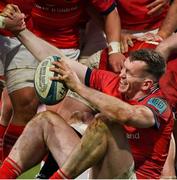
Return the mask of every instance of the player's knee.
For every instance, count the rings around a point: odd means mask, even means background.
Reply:
[[[47,123],[48,123],[48,118],[49,120],[48,112],[41,112],[37,114],[27,123],[25,130],[26,129],[38,129],[39,132],[41,128],[42,130]]]
[[[14,108],[14,111],[18,111],[17,112],[22,110],[23,108],[27,113],[30,112],[35,111],[35,113],[39,104],[39,100],[36,95],[34,88],[27,87],[25,88],[19,89],[14,91],[10,93],[10,97]]]
[[[46,113],[42,112],[37,114],[27,123],[27,124],[25,128],[23,133],[30,134],[31,134],[32,137],[34,133],[35,134],[39,135],[44,133],[44,128],[48,123],[48,112]]]
[[[37,97],[31,97],[30,101],[28,98],[24,97],[21,102],[21,103],[18,104],[20,108],[25,109],[26,109],[27,113],[29,111],[37,113],[36,112],[39,105],[39,99],[38,101]]]
[[[41,124],[48,123],[49,119],[52,118],[52,112],[50,111],[44,111],[42,112],[38,112],[40,113],[36,114],[32,120],[32,122],[34,122],[39,124],[43,123]]]
[[[13,117],[18,120],[20,116],[21,121],[25,123],[25,124],[29,122],[29,120],[31,120],[36,113],[37,111],[38,105],[39,107],[39,102],[37,98],[35,96],[34,98],[32,97],[30,102],[29,99],[24,96],[23,98],[17,97],[19,96],[12,95],[11,98],[14,112],[14,116]],[[19,98],[21,99],[18,99]]]

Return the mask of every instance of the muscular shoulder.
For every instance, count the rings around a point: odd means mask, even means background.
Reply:
[[[118,90],[119,82],[119,76],[116,74],[108,71],[96,69],[92,70],[88,70],[87,72],[86,79],[86,85],[93,88],[105,93],[116,97],[120,94]]]
[[[159,119],[159,118],[164,121],[168,122],[172,114],[172,112],[171,108],[166,99],[165,99],[160,91],[160,90],[148,96],[143,100],[142,100],[141,104],[143,104],[151,109],[156,117]]]

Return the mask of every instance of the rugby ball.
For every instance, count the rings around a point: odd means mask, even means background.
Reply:
[[[57,75],[55,73],[50,71],[49,68],[53,66],[52,63],[54,61],[59,61],[61,58],[58,56],[50,56],[40,62],[35,72],[34,82],[34,86],[36,91],[36,93],[42,103],[48,105],[52,105],[56,104],[62,100],[65,96],[68,90],[64,82],[54,81],[55,80],[50,80],[50,78]]]

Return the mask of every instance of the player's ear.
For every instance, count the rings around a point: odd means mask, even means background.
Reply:
[[[145,79],[143,85],[142,86],[142,90],[145,91],[149,91],[153,85],[154,81],[151,79]]]

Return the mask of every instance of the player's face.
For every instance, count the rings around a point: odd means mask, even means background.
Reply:
[[[129,58],[127,58],[124,63],[124,65],[122,69],[120,74],[120,78],[119,91],[124,94],[125,94],[127,98],[131,99],[136,96],[136,94],[140,92],[141,90],[141,88],[144,82],[143,71],[146,65],[145,62],[141,61],[136,61],[130,62]]]

